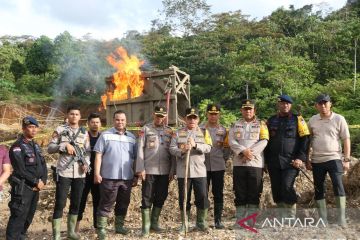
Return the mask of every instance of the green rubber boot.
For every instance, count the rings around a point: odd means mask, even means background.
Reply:
[[[148,208],[144,209],[141,209],[142,217],[142,236],[145,237],[149,236],[150,230],[150,209]]]
[[[125,219],[126,216],[124,214],[124,216],[122,215],[118,215],[120,216],[115,216],[115,232],[123,235],[127,235],[129,231],[124,227]]]
[[[188,211],[186,211],[187,218],[187,222],[186,224],[185,222],[184,212],[181,209],[181,225],[178,231],[180,232],[178,233],[184,234],[186,229],[186,225],[187,223],[187,226],[189,226],[190,218],[190,210]]]
[[[164,229],[160,228],[159,225],[159,218],[162,208],[154,207],[152,208],[151,219],[151,224],[150,229],[158,233],[160,233],[164,231]]]
[[[80,238],[79,234],[76,233],[75,230],[76,225],[77,221],[78,215],[76,215],[68,214],[67,223],[67,238],[71,240],[79,240]]]
[[[107,224],[107,217],[97,216],[97,229],[96,229],[98,237],[99,240],[106,240],[107,238],[107,234],[106,230]]]
[[[197,213],[196,228],[201,231],[207,231],[208,229],[207,217],[208,215],[208,209],[201,209],[197,208]]]
[[[239,224],[238,225],[238,221],[244,218],[245,217],[246,217],[247,210],[246,205],[238,205],[240,206],[236,206],[236,213],[235,215],[236,219],[234,225],[229,229],[239,229],[241,228]]]
[[[322,200],[316,200],[316,203],[318,208],[319,218],[321,218],[325,225],[327,225],[328,224],[327,219],[327,212],[326,203],[325,199],[320,199]]]
[[[282,217],[283,219],[285,215],[285,204],[282,202],[280,202],[276,204],[276,218],[281,221]]]
[[[346,197],[344,196],[339,196],[341,197],[336,197],[336,203],[338,218],[338,225],[342,227],[347,227],[346,216],[345,217],[346,203]]]
[[[290,218],[296,218],[297,205],[295,204],[289,204],[289,214]]]
[[[57,218],[59,219],[53,219],[52,222],[52,232],[53,236],[52,239],[55,240],[60,240],[61,238],[60,232],[61,226],[61,218]]]
[[[249,204],[247,207],[247,216],[249,216],[253,214],[258,212],[259,208],[259,206],[254,204]],[[255,226],[255,221],[254,223],[253,219],[251,219],[247,221],[247,225],[252,227]]]
[[[216,229],[224,229],[224,225],[222,223],[222,215],[223,207],[223,203],[215,203],[214,206],[214,225]]]
[[[285,204],[284,202],[283,214],[282,218],[294,218],[295,220],[296,216],[296,204]]]

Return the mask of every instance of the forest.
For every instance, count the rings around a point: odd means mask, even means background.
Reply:
[[[79,97],[98,104],[105,87],[105,77],[111,75],[114,70],[105,58],[118,47],[123,46],[129,53],[137,56],[145,62],[142,70],[160,70],[175,65],[191,75],[191,102],[202,109],[210,102],[220,103],[223,108],[223,122],[228,125],[240,116],[239,109],[241,100],[248,97],[256,100],[258,117],[266,119],[274,113],[277,96],[282,93],[290,94],[295,99],[294,112],[300,112],[307,119],[315,113],[314,100],[319,93],[328,93],[332,98],[334,111],[344,115],[349,124],[357,126],[360,122],[360,94],[357,71],[359,64],[358,50],[360,31],[360,1],[350,0],[339,10],[329,11],[321,6],[307,5],[297,9],[293,6],[278,9],[262,19],[252,19],[240,10],[215,14],[211,14],[211,7],[203,0],[186,1],[182,0],[163,0],[163,9],[159,10],[159,18],[151,21],[151,28],[144,32],[134,30],[125,32],[121,39],[103,40],[93,39],[90,33],[78,39],[66,31],[52,39],[46,36],[36,38],[32,36],[0,36],[0,100],[37,101],[53,101],[60,99]],[[360,142],[359,129],[352,129],[357,134]]]

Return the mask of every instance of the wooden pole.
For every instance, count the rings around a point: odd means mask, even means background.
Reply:
[[[185,165],[185,170],[184,187],[184,193],[183,210],[184,219],[185,231],[185,236],[187,235],[188,229],[188,218],[186,209],[187,201],[187,187],[188,171],[190,155],[190,150],[188,150],[186,154]]]
[[[187,235],[188,229],[188,218],[186,210],[187,200],[188,196],[187,195],[187,186],[189,167],[190,156],[190,152],[191,150],[189,149],[186,154],[185,165],[185,169],[184,186],[184,196],[183,207],[183,211],[185,230],[185,236]],[[190,137],[192,136],[193,130],[192,130],[188,133],[187,140],[187,144]]]

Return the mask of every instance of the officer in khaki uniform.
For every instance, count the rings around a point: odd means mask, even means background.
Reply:
[[[153,122],[145,125],[141,130],[139,135],[138,152],[136,162],[136,173],[142,180],[142,205],[141,209],[142,215],[142,232],[143,236],[148,236],[150,229],[159,232],[163,231],[158,224],[159,217],[164,203],[168,195],[168,189],[169,181],[173,179],[175,168],[175,158],[170,155],[169,148],[173,132],[171,128],[165,124],[165,119],[167,115],[167,109],[163,106],[156,106],[154,109],[153,118]],[[150,210],[151,212],[151,221],[150,218]]]
[[[204,133],[206,129],[210,134],[213,145],[210,153],[205,154],[205,163],[207,171],[207,179],[208,191],[211,182],[212,186],[212,193],[214,197],[214,218],[215,228],[219,229],[223,229],[224,227],[221,221],[221,219],[223,208],[223,194],[224,184],[225,162],[229,156],[228,133],[225,127],[219,124],[220,112],[221,110],[219,105],[215,104],[209,104],[207,107],[207,122],[199,125]]]
[[[183,213],[184,189],[186,159],[187,151],[190,151],[188,175],[187,185],[186,188],[188,199],[190,199],[192,187],[194,188],[195,200],[195,204],[197,208],[197,215],[196,226],[199,230],[204,231],[208,230],[207,218],[209,203],[207,189],[207,180],[206,175],[207,173],[205,163],[205,154],[210,152],[212,144],[211,137],[207,130],[204,132],[198,127],[199,117],[197,109],[193,108],[188,108],[185,112],[186,127],[178,130],[173,136],[170,146],[170,153],[177,157],[176,166],[176,174],[178,179],[179,199],[179,205],[181,210],[182,224],[179,232],[185,232],[185,217]],[[190,204],[188,200],[186,208],[187,216],[189,216],[190,210]]]
[[[90,165],[90,154],[91,150],[87,132],[85,128],[79,126],[80,114],[80,108],[77,106],[70,106],[67,110],[67,115],[68,123],[57,127],[48,146],[48,153],[53,154],[59,152],[60,156],[57,162],[56,171],[57,178],[56,181],[56,192],[52,226],[53,228],[53,239],[60,239],[61,220],[66,203],[69,189],[70,187],[70,203],[67,226],[68,228],[67,235],[69,239],[80,239],[80,236],[75,232],[75,228],[77,220],[80,203],[81,198],[85,182],[85,177]],[[75,157],[80,157],[72,144],[71,139],[80,148],[84,155],[84,162],[77,161]]]
[[[267,144],[269,138],[269,134],[266,123],[256,118],[255,113],[255,102],[251,100],[247,99],[242,101],[241,113],[243,117],[232,125],[229,132],[229,143],[230,147],[234,153],[233,164],[233,187],[235,194],[236,218],[237,218],[235,225],[237,227],[237,222],[241,219],[253,213],[258,209],[263,186],[263,179],[264,157],[263,152]]]

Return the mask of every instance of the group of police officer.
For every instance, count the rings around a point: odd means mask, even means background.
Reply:
[[[331,98],[323,93],[315,99],[315,106],[319,113],[311,118],[308,125],[302,117],[291,112],[293,101],[289,95],[279,95],[277,105],[278,113],[264,122],[256,117],[255,101],[248,99],[242,101],[241,110],[242,118],[232,124],[229,130],[220,124],[221,110],[218,104],[209,104],[206,111],[207,121],[201,124],[197,108],[187,108],[185,114],[185,126],[175,131],[166,125],[167,109],[163,106],[156,106],[153,113],[153,121],[142,127],[138,139],[126,129],[126,113],[120,110],[113,114],[113,127],[100,134],[101,121],[99,114],[91,114],[88,118],[89,132],[79,125],[80,108],[72,106],[67,109],[67,123],[58,127],[55,131],[48,147],[48,153],[60,153],[54,173],[56,184],[55,204],[52,223],[53,229],[53,239],[60,239],[61,219],[70,187],[70,203],[67,226],[67,238],[72,239],[79,239],[79,225],[85,206],[88,193],[92,192],[94,224],[99,239],[107,239],[107,219],[111,213],[115,202],[115,233],[128,234],[124,224],[128,206],[130,202],[131,188],[137,184],[139,178],[142,183],[142,199],[141,203],[142,225],[142,236],[147,237],[152,229],[155,233],[164,231],[159,224],[160,213],[167,197],[169,184],[176,176],[178,183],[179,205],[181,212],[181,223],[180,232],[185,232],[191,208],[191,194],[193,189],[197,212],[195,229],[207,232],[208,226],[207,220],[209,205],[208,193],[211,188],[214,199],[214,228],[219,229],[225,228],[222,222],[224,178],[226,163],[232,151],[233,169],[233,188],[235,195],[236,221],[233,227],[238,228],[238,221],[252,213],[258,211],[263,185],[264,170],[268,171],[270,177],[273,199],[279,210],[280,217],[295,218],[297,197],[294,187],[295,180],[304,164],[309,169],[313,170],[315,189],[315,197],[321,218],[327,224],[327,216],[324,189],[325,176],[328,172],[333,184],[338,212],[338,224],[345,227],[345,193],[342,182],[342,173],[349,168],[350,154],[350,137],[347,123],[342,116],[331,111]],[[33,140],[39,127],[38,121],[31,117],[25,117],[23,121],[23,133],[10,149],[9,154],[14,171],[11,177],[11,200],[9,204],[11,214],[7,228],[6,239],[24,239],[35,212],[39,194],[46,184],[47,178],[46,164],[40,148]],[[339,141],[343,141],[344,149],[343,153]]]

